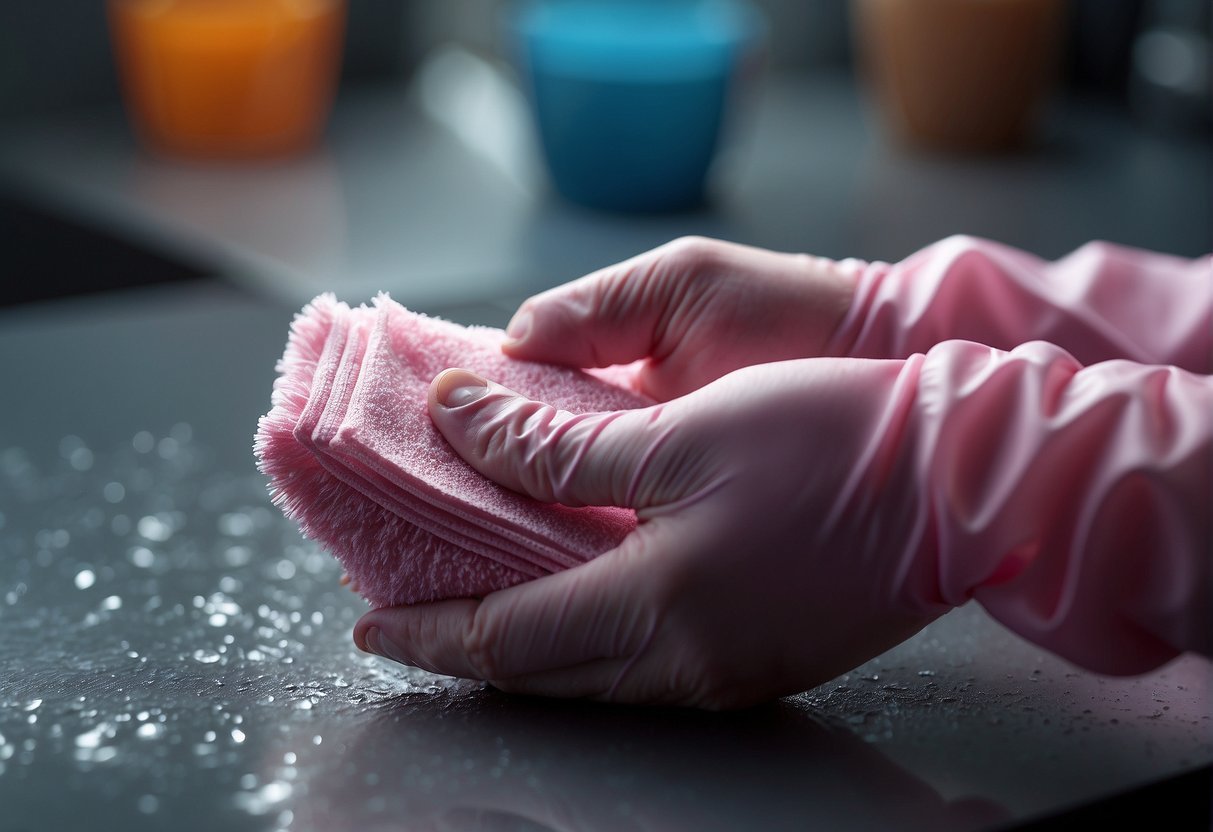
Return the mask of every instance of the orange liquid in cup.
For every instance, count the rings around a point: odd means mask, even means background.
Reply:
[[[109,20],[127,105],[141,138],[155,151],[194,157],[238,157],[282,155],[306,149],[318,139],[330,108],[339,71],[345,16],[345,0],[108,0]]]

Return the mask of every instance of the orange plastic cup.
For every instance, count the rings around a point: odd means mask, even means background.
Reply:
[[[172,155],[209,158],[275,156],[298,152],[312,146],[320,136],[333,100],[340,65],[346,8],[345,0],[108,0],[111,33],[128,110],[141,138],[151,149]]]

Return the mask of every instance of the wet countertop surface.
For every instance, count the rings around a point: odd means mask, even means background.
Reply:
[[[473,684],[408,670],[356,652],[349,631],[365,605],[338,585],[339,567],[271,507],[250,453],[256,418],[264,409],[292,309],[204,281],[0,311],[0,614],[0,830],[71,829],[377,829],[606,830],[872,828],[985,829],[1044,814],[1206,764],[1213,759],[1209,664],[1187,657],[1142,678],[1113,680],[1085,674],[1006,633],[972,606],[955,611],[890,653],[813,691],[747,712],[723,715],[583,705],[509,697]],[[451,309],[455,319],[509,314]]]

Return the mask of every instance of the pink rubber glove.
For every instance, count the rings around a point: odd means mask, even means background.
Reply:
[[[1210,456],[1213,451],[1213,380],[1176,369],[1110,362],[1085,368],[1057,347],[1034,342],[1007,353],[969,342],[950,341],[906,360],[807,359],[745,368],[677,399],[644,410],[573,417],[456,370],[441,374],[432,388],[431,417],[456,449],[485,475],[544,501],[632,506],[644,522],[621,546],[586,565],[476,599],[372,611],[355,628],[359,647],[438,672],[487,680],[510,691],[716,707],[737,706],[812,687],[890,647],[951,607],[976,597],[1001,621],[1052,650],[1099,672],[1144,672],[1184,650],[1209,651]]]
[[[636,508],[642,524],[617,548],[582,566],[488,595],[482,601],[466,600],[372,611],[356,627],[355,639],[365,649],[443,673],[486,680],[511,691],[714,707],[741,705],[804,689],[842,672],[911,635],[944,609],[940,604],[916,611],[891,602],[898,570],[883,556],[910,528],[890,521],[860,542],[837,537],[848,517],[829,518],[848,473],[897,449],[914,376],[901,362],[821,359],[781,362],[745,368],[678,399],[646,409],[584,416],[560,413],[461,371],[446,371],[431,386],[431,416],[455,449],[485,475],[536,498],[570,505],[611,504]]]
[[[505,349],[513,357],[580,367],[601,367],[643,359],[634,381],[640,391],[661,402],[682,395],[741,367],[774,361],[822,355],[850,305],[860,267],[802,254],[786,254],[691,236],[681,239],[531,298],[522,305],[507,330],[514,339]]]
[[[1120,358],[1147,364],[1171,364],[1196,373],[1213,373],[1213,255],[1191,260],[1099,242],[1090,243],[1053,263],[1007,246],[968,236],[953,236],[928,247],[895,265],[848,260],[838,264],[835,270],[856,277],[854,301],[825,350],[828,354],[888,358],[907,357],[948,339],[966,339],[1007,350],[1032,340],[1049,341],[1072,353],[1083,365]]]
[[[525,301],[509,327],[516,340],[506,351],[514,357],[582,367],[597,367],[643,359],[635,382],[642,392],[663,401],[693,390],[740,367],[772,361],[828,355],[902,359],[947,340],[967,339],[1006,350],[1035,339],[1057,344],[1085,364],[1119,358],[1150,364],[1171,364],[1194,372],[1213,373],[1213,255],[1193,260],[1094,242],[1054,263],[994,242],[958,235],[934,244],[895,265],[777,253],[701,238],[683,238]]]

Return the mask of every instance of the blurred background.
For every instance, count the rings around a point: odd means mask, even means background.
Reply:
[[[418,309],[487,302],[509,307],[529,294],[686,233],[704,234],[785,250],[892,260],[953,232],[990,236],[1054,258],[1094,237],[1193,255],[1210,249],[1210,5],[1200,0],[870,0],[574,3],[304,1],[138,0],[86,4],[51,0],[0,8],[0,244],[6,253],[5,303],[205,272],[294,304],[328,289],[356,301],[384,288]],[[264,114],[267,124],[239,126],[241,106]],[[241,105],[222,97],[262,95]]]

